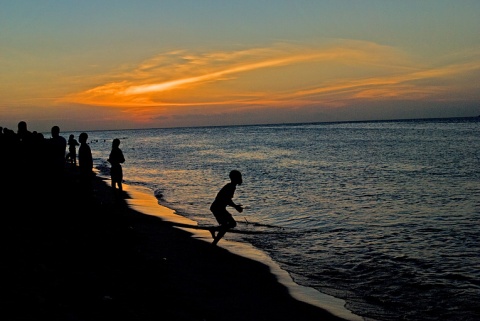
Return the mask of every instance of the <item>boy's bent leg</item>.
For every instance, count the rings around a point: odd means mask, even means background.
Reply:
[[[215,231],[216,231],[214,227],[208,229],[211,234],[211,235],[214,240],[216,236]]]
[[[226,233],[228,229],[228,228],[221,227],[217,234],[212,243],[212,245],[216,245],[220,240]]]

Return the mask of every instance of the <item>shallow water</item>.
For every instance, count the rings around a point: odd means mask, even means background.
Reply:
[[[370,122],[160,129],[89,132],[90,144],[97,165],[103,174],[108,174],[108,156],[113,138],[119,138],[127,161],[123,166],[126,184],[148,187],[161,203],[203,226],[216,223],[208,208],[216,193],[228,180],[228,171],[236,168],[244,174],[244,184],[236,188],[235,200],[246,208],[242,214],[231,211],[239,223],[238,230],[260,232],[255,234],[227,234],[227,238],[249,243],[269,254],[298,283],[345,300],[348,308],[356,314],[380,320],[436,320],[440,317],[450,320],[480,320],[480,312],[477,302],[480,295],[480,225],[480,123],[478,118],[454,119]]]

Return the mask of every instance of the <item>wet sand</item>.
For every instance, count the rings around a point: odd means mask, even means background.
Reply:
[[[195,233],[192,229],[174,227],[168,217],[169,209],[157,206],[164,219],[150,213],[152,201],[133,190],[115,194],[107,181],[95,176],[93,193],[89,194],[80,189],[75,171],[70,171],[60,183],[47,182],[41,186],[24,183],[25,177],[17,177],[12,184],[4,184],[1,189],[3,222],[2,243],[2,318],[6,320],[173,320],[249,320],[345,320],[315,305],[295,299],[287,286],[279,280],[279,274],[272,273],[272,267],[254,259],[236,254],[235,244],[227,242],[216,247],[211,246],[206,230]]]

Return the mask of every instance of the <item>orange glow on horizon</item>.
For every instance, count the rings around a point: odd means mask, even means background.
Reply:
[[[194,54],[177,51],[160,55],[142,63],[136,69],[109,76],[113,81],[64,97],[59,101],[96,106],[104,106],[120,108],[138,121],[147,121],[152,118],[192,108],[200,108],[204,112],[219,112],[224,109],[268,107],[273,108],[295,108],[314,105],[331,106],[342,106],[345,102],[355,100],[413,99],[433,97],[444,92],[444,88],[434,83],[447,80],[456,75],[480,68],[480,62],[467,62],[463,65],[450,65],[431,67],[414,62],[404,54],[388,47],[358,41],[350,42],[345,41],[326,47],[312,48],[296,47],[283,44],[272,47],[231,52],[215,52]]]

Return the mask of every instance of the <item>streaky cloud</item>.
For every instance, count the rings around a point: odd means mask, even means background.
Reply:
[[[296,106],[317,104],[338,105],[353,99],[384,99],[405,97],[411,99],[432,96],[446,89],[436,84],[452,77],[459,77],[463,74],[479,68],[480,59],[473,53],[467,61],[452,60],[450,64],[430,62],[425,63],[395,48],[362,41],[336,40],[328,43],[314,44],[276,44],[269,47],[227,51],[216,51],[199,53],[177,50],[157,55],[128,70],[113,71],[109,81],[87,90],[70,95],[61,100],[83,104],[126,108],[139,107],[150,107],[160,112],[160,107],[213,107],[231,104],[245,108],[253,106]],[[103,75],[103,79],[109,79],[108,75]],[[289,74],[293,77],[282,77]]]

